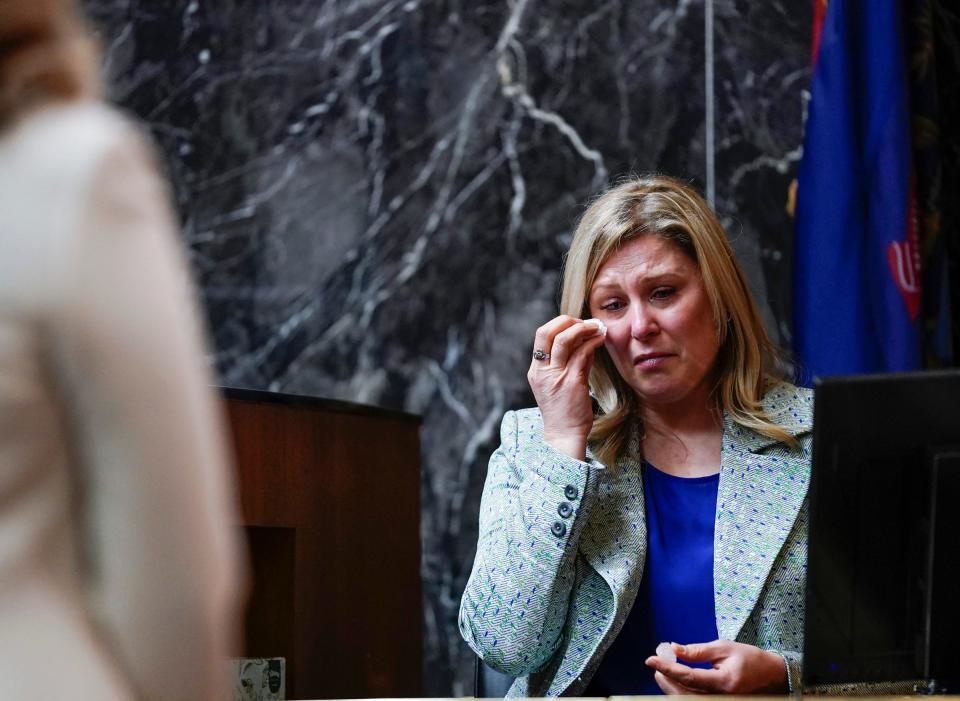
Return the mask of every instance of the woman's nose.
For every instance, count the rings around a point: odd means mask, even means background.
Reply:
[[[631,320],[631,337],[638,339],[642,339],[656,334],[659,330],[655,315],[651,309],[644,305],[640,304],[633,306]]]

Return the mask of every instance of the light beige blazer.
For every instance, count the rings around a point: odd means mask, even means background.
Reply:
[[[20,699],[207,699],[219,694],[245,574],[234,530],[234,499],[216,404],[203,358],[202,338],[164,186],[141,135],[117,114],[95,102],[45,107],[0,134],[0,697]]]

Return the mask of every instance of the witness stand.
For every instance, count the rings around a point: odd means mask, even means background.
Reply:
[[[238,472],[242,518],[250,549],[253,584],[246,620],[244,657],[286,657],[286,698],[291,699],[317,698],[416,697],[422,693],[422,610],[420,576],[420,488],[419,417],[350,403],[249,390],[224,389]]]

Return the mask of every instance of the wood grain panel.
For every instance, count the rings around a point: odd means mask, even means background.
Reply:
[[[419,421],[413,416],[333,402],[301,400],[287,396],[227,390],[227,406],[238,467],[243,520],[249,534],[255,581],[247,620],[247,655],[284,654],[288,659],[288,696],[292,698],[363,698],[397,696],[414,697],[422,693],[422,611],[420,577],[419,501],[420,486]],[[284,648],[270,654],[269,647]]]

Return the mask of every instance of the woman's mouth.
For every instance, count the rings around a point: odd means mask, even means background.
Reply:
[[[652,369],[660,366],[666,361],[674,355],[667,353],[645,353],[635,357],[634,362],[635,366],[646,369]]]

